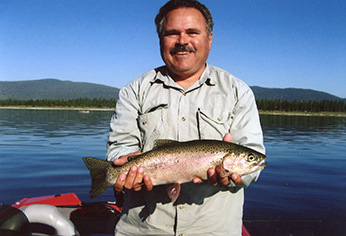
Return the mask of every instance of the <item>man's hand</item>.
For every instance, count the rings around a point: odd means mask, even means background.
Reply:
[[[144,168],[133,165],[130,169],[128,173],[121,173],[118,178],[116,183],[114,186],[115,191],[119,192],[120,191],[124,188],[129,189],[133,189],[137,191],[141,190],[143,184],[143,182],[149,192],[153,187],[152,181],[148,175],[144,175]],[[128,157],[141,154],[141,152],[136,152],[127,155],[121,156],[117,159],[114,160],[114,165],[119,166],[121,166],[128,162]]]
[[[213,168],[208,169],[207,175],[208,173],[208,179],[210,183],[214,186],[215,186],[219,183],[223,185],[228,185],[229,183],[229,178],[227,177],[221,178],[220,176],[221,166],[217,166],[214,170]],[[231,175],[231,179],[236,185],[240,185],[242,181],[241,177],[236,173],[234,173]],[[224,136],[223,141],[227,142],[231,142],[232,140],[232,135],[229,133],[228,133]],[[193,182],[196,183],[202,182],[202,179],[197,177],[193,179]]]

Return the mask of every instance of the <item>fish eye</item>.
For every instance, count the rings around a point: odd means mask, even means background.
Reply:
[[[258,158],[254,155],[253,154],[249,154],[247,157],[247,161],[252,162],[252,161],[256,161],[257,159]]]

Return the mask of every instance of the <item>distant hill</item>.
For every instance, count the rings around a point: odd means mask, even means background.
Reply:
[[[289,88],[283,88],[285,89],[277,88],[267,88],[255,86],[251,86],[251,88],[256,96],[256,100],[266,99],[269,100],[279,100],[279,98],[282,102],[283,100],[294,101],[294,100],[301,101],[312,101],[317,100],[315,101],[329,100],[331,101],[346,100],[328,93],[309,89]]]
[[[10,98],[14,100],[28,100],[32,99],[36,100],[45,99],[51,99],[53,100],[62,99],[91,98],[89,99],[98,98],[102,98],[109,99],[113,98],[118,99],[119,88],[92,83],[65,81],[54,79],[40,79],[42,80],[20,81],[9,82],[7,81],[0,81],[0,100],[8,99]],[[302,101],[311,101],[315,100],[319,101],[326,100],[342,100],[346,101],[346,99],[342,99],[338,97],[324,92],[307,89],[289,88],[282,89],[280,88],[266,88],[255,86],[251,87],[254,92],[257,100],[265,99],[270,100],[278,100],[278,99],[291,101],[295,100]]]
[[[42,80],[18,81],[9,82],[7,81],[0,81],[0,100],[8,99],[10,98],[14,100],[28,100],[32,99],[37,100],[45,99],[60,100],[64,99],[91,98],[89,99],[98,98],[102,98],[109,99],[113,98],[117,99],[118,97],[119,89],[112,87],[98,84],[81,82],[64,81],[56,79],[40,79]]]

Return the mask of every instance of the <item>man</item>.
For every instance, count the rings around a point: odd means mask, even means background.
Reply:
[[[253,93],[247,85],[227,72],[206,63],[211,48],[213,21],[209,10],[199,2],[192,0],[172,0],[164,5],[155,19],[160,42],[161,56],[166,65],[150,71],[131,82],[120,91],[116,109],[111,120],[108,144],[107,159],[114,160],[114,165],[123,165],[129,156],[151,150],[156,139],[171,139],[181,141],[200,139],[215,139],[238,143],[264,153],[263,139],[257,110]],[[241,235],[243,196],[243,189],[258,178],[259,172],[240,177],[236,174],[231,175],[231,180],[219,177],[220,167],[208,170],[209,181],[203,181],[197,177],[191,183],[183,184],[179,197],[175,203],[170,202],[166,193],[167,186],[153,186],[149,176],[145,175],[145,171],[142,167],[132,166],[129,173],[122,173],[114,187],[116,191],[125,190],[125,200],[122,214],[115,231],[118,235]]]

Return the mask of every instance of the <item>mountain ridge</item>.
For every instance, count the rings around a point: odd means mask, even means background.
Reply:
[[[82,82],[75,82],[66,80],[66,81],[50,78],[45,79],[36,80],[20,81],[0,81],[0,100],[8,99],[19,100],[28,100],[32,99],[36,100],[45,99],[49,99],[53,100],[64,99],[90,98],[91,99],[96,98],[100,98],[109,99],[113,98],[117,99],[118,97],[119,89],[114,87],[94,83]]]
[[[257,86],[250,86],[254,93],[257,101],[258,100],[266,99],[269,100],[278,100],[285,101],[283,100],[292,101],[296,100],[299,101],[320,101],[325,100],[336,101],[341,100],[346,101],[346,99],[327,93],[328,92],[319,91],[311,89],[293,88],[268,88]]]
[[[62,99],[69,100],[67,99],[87,98],[118,99],[119,88],[109,86],[100,84],[84,82],[76,82],[49,78],[44,79],[23,81],[0,81],[0,100],[12,99],[13,100],[31,100],[29,99],[38,100],[48,99],[55,100]],[[254,93],[257,100],[284,100],[291,101],[295,100],[300,101],[318,101],[327,100],[336,101],[341,100],[346,101],[346,99],[324,92],[310,89],[292,88],[268,88],[257,86],[250,86]]]

